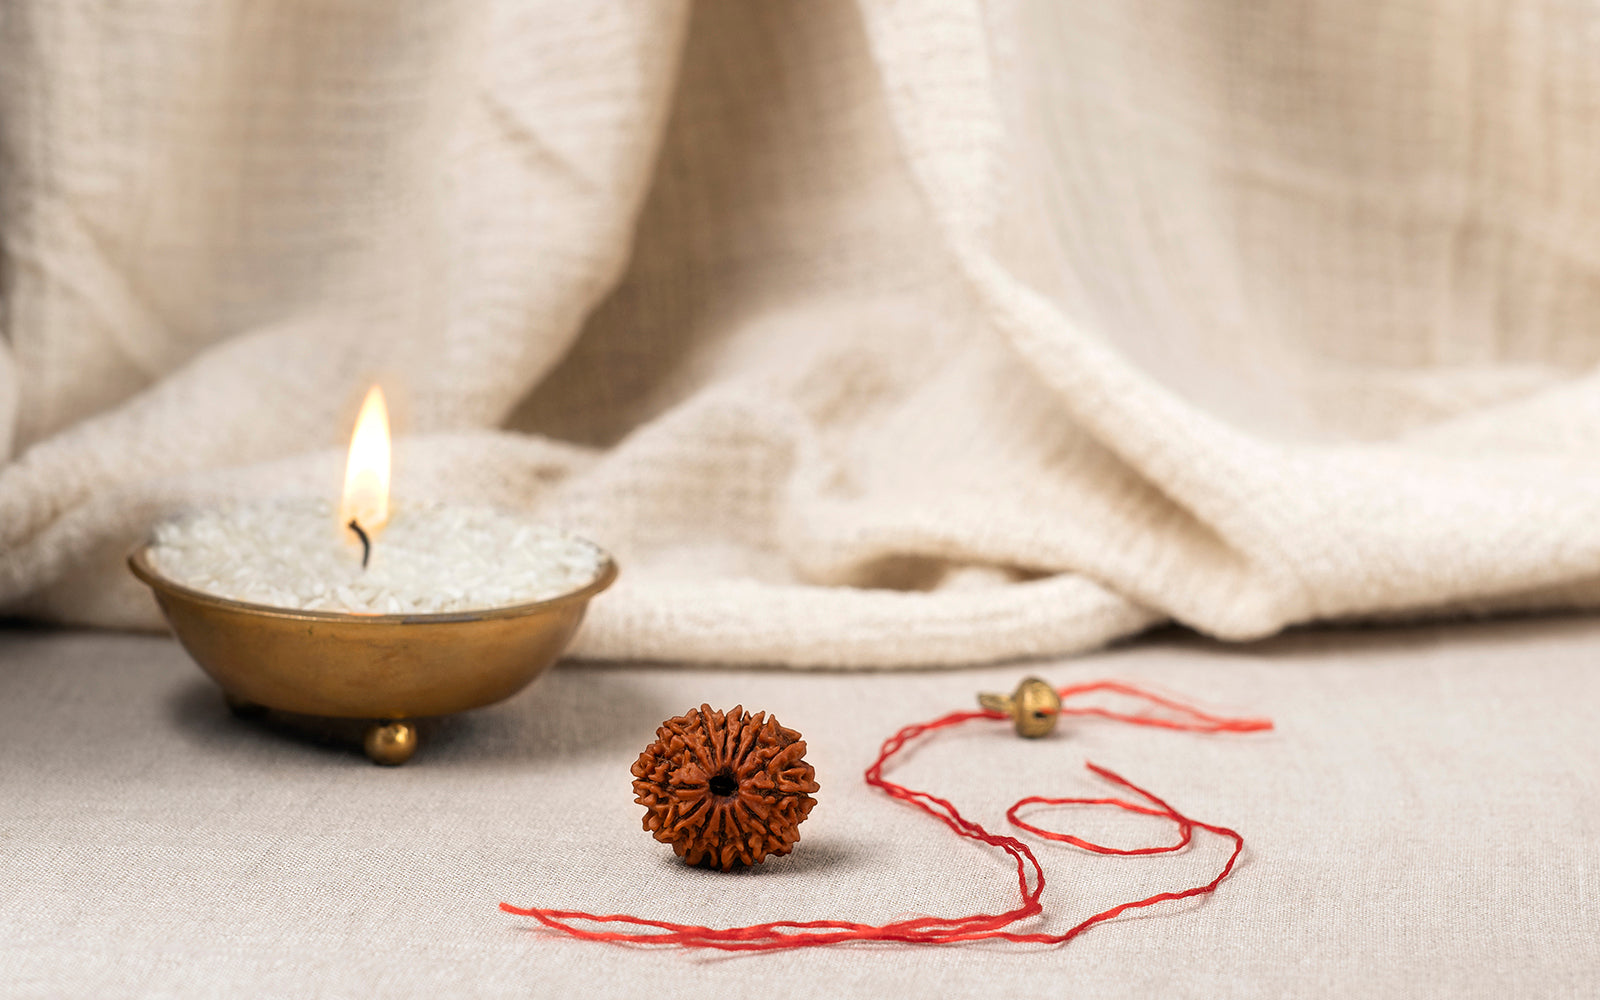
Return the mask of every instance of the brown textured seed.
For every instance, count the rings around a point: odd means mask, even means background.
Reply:
[[[635,801],[647,808],[642,826],[659,841],[669,844],[687,864],[728,870],[761,862],[768,855],[787,855],[799,839],[798,827],[816,803],[809,793],[818,791],[814,768],[802,758],[807,747],[798,732],[785,728],[762,711],[749,716],[740,705],[725,713],[704,706],[662,723],[655,741],[644,750],[633,766]]]

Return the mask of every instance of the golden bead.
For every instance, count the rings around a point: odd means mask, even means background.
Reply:
[[[392,721],[374,725],[367,730],[364,740],[364,748],[368,757],[376,764],[391,766],[403,764],[413,755],[417,745],[417,733],[414,724],[402,721]]]
[[[980,706],[991,711],[997,711],[1011,716],[1016,734],[1026,738],[1038,738],[1049,734],[1055,726],[1061,703],[1058,693],[1048,682],[1035,677],[1028,677],[1021,681],[1011,696],[984,692],[977,697]]]

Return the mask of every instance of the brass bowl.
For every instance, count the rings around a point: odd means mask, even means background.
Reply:
[[[589,600],[616,580],[617,567],[607,554],[595,579],[585,587],[547,600],[478,611],[429,614],[367,614],[294,610],[229,600],[184,586],[161,575],[151,563],[148,543],[135,550],[127,560],[133,573],[150,587],[180,643],[203,670],[217,682],[237,714],[246,715],[269,709],[315,716],[376,720],[364,739],[367,754],[377,763],[402,764],[416,747],[416,729],[405,719],[453,713],[502,701],[523,688],[556,662],[581,622]]]

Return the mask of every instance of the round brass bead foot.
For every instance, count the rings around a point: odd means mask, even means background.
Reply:
[[[230,693],[224,692],[224,700],[230,712],[237,718],[251,720],[259,719],[267,715],[267,707],[244,699]]]
[[[401,765],[411,758],[417,746],[417,731],[413,724],[402,721],[379,722],[368,729],[364,738],[364,749],[370,760],[377,764],[389,766]]]

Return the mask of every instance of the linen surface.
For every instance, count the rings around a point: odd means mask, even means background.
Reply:
[[[403,998],[447,996],[746,998],[755,983],[782,997],[1330,997],[1591,998],[1600,961],[1600,910],[1593,903],[1600,807],[1596,786],[1599,624],[1563,620],[1366,632],[1298,633],[1240,647],[1170,636],[1028,668],[1058,685],[1113,675],[1227,711],[1271,716],[1274,733],[1201,736],[1074,718],[1045,740],[1019,740],[1003,722],[944,731],[903,753],[886,776],[949,799],[972,821],[1026,840],[1046,867],[1045,912],[1025,929],[1059,932],[1114,903],[1207,882],[1233,845],[1202,830],[1181,854],[1105,858],[1014,830],[1003,813],[1020,796],[1115,796],[1081,766],[1089,759],[1147,787],[1187,815],[1238,830],[1247,842],[1236,871],[1212,896],[1150,908],[1095,927],[1066,946],[851,946],[743,956],[586,943],[544,934],[497,903],[622,913],[720,927],[783,919],[830,918],[870,921],[1002,911],[1017,903],[1016,866],[1000,851],[959,839],[935,820],[864,786],[860,774],[899,726],[973,706],[974,691],[1012,689],[1015,666],[899,674],[562,666],[510,702],[426,724],[417,757],[398,770],[373,768],[349,734],[328,743],[290,722],[241,724],[175,642],[160,637],[1,632],[0,783],[0,978],[8,997],[245,995]],[[739,874],[690,869],[642,829],[628,769],[662,720],[701,702],[769,711],[805,736],[821,789],[794,853]],[[1171,843],[1171,823],[1089,807],[1027,810],[1037,825],[1124,847]]]

